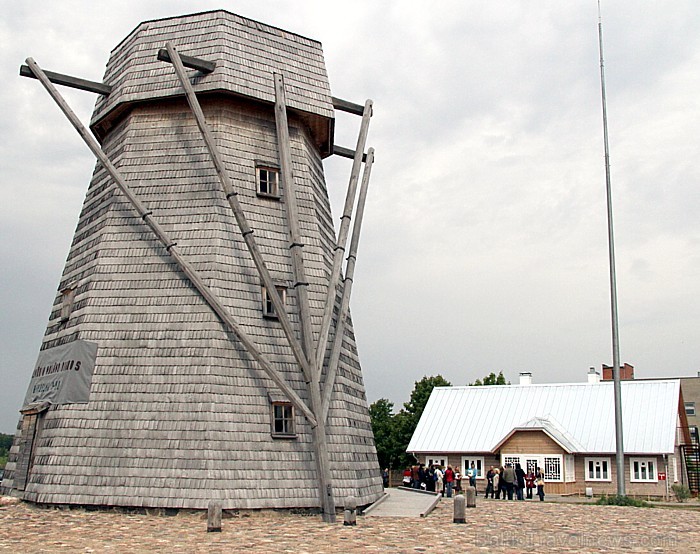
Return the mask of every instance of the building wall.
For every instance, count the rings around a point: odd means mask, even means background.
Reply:
[[[680,378],[681,384],[682,394],[684,402],[695,402],[695,415],[687,415],[688,426],[700,429],[700,376],[695,377]]]
[[[585,495],[587,487],[592,488],[594,496],[605,494],[612,495],[617,494],[617,474],[614,454],[602,455],[577,455],[574,459],[574,482],[545,482],[545,494]],[[667,467],[663,457],[651,455],[647,456],[640,455],[625,457],[625,472],[626,494],[632,496],[661,498],[665,496],[673,483],[674,475],[671,456]],[[631,482],[630,475],[630,463],[633,458],[653,459],[655,463],[655,473],[666,473],[667,479],[647,483]],[[492,466],[500,466],[501,458],[488,453],[471,453],[457,454],[430,454],[420,457],[420,461],[424,462],[426,458],[445,457],[453,468],[460,466],[463,457],[483,457],[486,472]],[[585,464],[586,458],[609,458],[610,479],[606,481],[587,481]],[[523,450],[517,452],[513,450],[504,450],[501,452],[520,453],[539,453],[534,449],[538,442],[531,443],[521,443]],[[477,481],[477,491],[483,492],[487,482],[483,479]],[[564,453],[560,448],[559,451],[540,452],[544,454]],[[680,460],[678,460],[678,470],[680,479]]]
[[[520,430],[512,435],[500,448],[500,453],[531,453],[554,454],[563,454],[564,452],[558,444],[543,432],[539,430],[525,431]]]

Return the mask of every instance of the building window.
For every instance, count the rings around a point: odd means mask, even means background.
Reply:
[[[484,464],[484,457],[462,457],[462,473],[465,477],[473,461],[476,472],[476,479],[485,479]]]
[[[689,430],[690,438],[692,444],[696,444],[700,443],[700,438],[699,431],[697,426],[689,426]]]
[[[696,414],[695,403],[696,402],[693,401],[689,402],[684,402],[685,409],[686,415],[691,416],[695,416]]]
[[[561,457],[544,457],[544,467],[545,481],[562,481],[561,464]]]
[[[426,461],[425,463],[427,467],[434,465],[440,466],[441,468],[445,468],[446,466],[446,459],[444,458],[436,458],[426,457]]]
[[[520,457],[516,455],[504,455],[503,458],[503,464],[504,468],[506,464],[511,464],[514,468],[516,463],[521,463],[520,461]]]
[[[265,166],[256,166],[256,183],[258,196],[270,197],[280,199],[279,186],[279,169]]]
[[[585,481],[611,481],[610,467],[611,467],[609,458],[585,458]]]
[[[285,402],[272,402],[272,437],[289,438],[296,437],[294,421],[294,409],[291,403]]]
[[[656,459],[630,458],[631,478],[631,482],[657,482],[656,467]]]
[[[263,317],[271,319],[277,319],[278,315],[275,310],[272,300],[266,288],[262,286],[262,309]],[[286,288],[277,285],[276,289],[281,298],[283,304],[287,303],[286,302]]]

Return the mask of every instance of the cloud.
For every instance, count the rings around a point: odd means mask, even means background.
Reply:
[[[322,41],[333,95],[362,104],[369,97],[376,103],[368,143],[377,149],[353,292],[352,309],[369,401],[385,396],[400,407],[422,375],[439,373],[459,385],[501,370],[514,382],[520,369],[533,371],[536,382],[583,380],[588,367],[611,362],[606,220],[596,4],[582,1],[534,3],[451,1],[267,2],[243,0],[229,10]],[[700,5],[689,0],[667,4],[624,1],[603,5],[622,357],[644,377],[695,374],[700,356],[700,330],[696,324],[700,294],[700,206],[697,127],[700,120],[700,34]],[[0,153],[2,300],[0,431],[13,430],[95,160],[37,82],[17,76],[19,65],[31,54],[43,68],[100,81],[110,50],[142,20],[193,12],[191,1],[104,3],[74,0],[41,7],[14,2],[0,24],[0,66],[7,86],[0,88]],[[329,158],[326,173],[336,221],[343,202],[351,161]],[[340,114],[336,126],[336,143],[354,149],[359,118]],[[87,93],[63,91],[82,120],[88,122],[95,98]],[[198,11],[222,7],[219,2],[197,2]]]

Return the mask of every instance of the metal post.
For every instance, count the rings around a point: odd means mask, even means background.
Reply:
[[[607,115],[605,85],[603,53],[602,22],[600,11],[600,0],[598,0],[598,10],[599,20],[598,25],[600,64],[600,70],[604,139],[606,185],[609,258],[612,335],[614,396],[615,412],[616,447],[617,493],[621,496],[625,495],[625,479],[624,450],[621,403],[620,361],[616,280],[613,223],[612,196],[611,186]]]

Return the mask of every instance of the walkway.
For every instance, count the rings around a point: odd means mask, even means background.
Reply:
[[[385,489],[386,496],[364,511],[365,517],[424,517],[431,512],[441,499],[434,493],[429,493],[409,489],[397,488]]]

